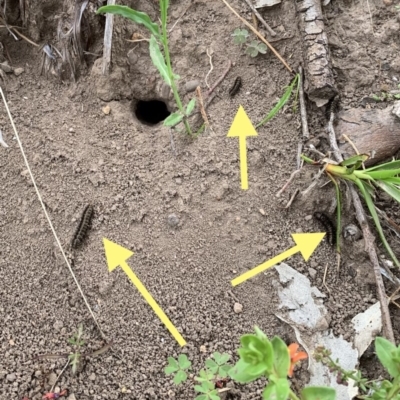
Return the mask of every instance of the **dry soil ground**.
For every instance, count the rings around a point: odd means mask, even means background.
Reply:
[[[185,82],[197,79],[205,92],[205,77],[210,68],[207,49],[213,49],[213,68],[208,81],[215,82],[231,59],[234,64],[208,111],[212,129],[194,139],[175,132],[172,145],[170,132],[161,125],[147,126],[139,122],[131,112],[136,100],[152,98],[159,93],[161,82],[149,58],[147,42],[127,43],[134,32],[146,33],[118,17],[115,22],[112,74],[108,79],[100,76],[102,33],[92,41],[87,66],[75,83],[39,75],[41,54],[25,41],[15,42],[3,28],[1,39],[9,54],[12,66],[25,68],[22,76],[7,75],[3,86],[31,168],[61,242],[67,247],[84,208],[89,202],[95,208],[94,224],[83,247],[75,253],[74,271],[106,336],[114,341],[113,351],[87,361],[82,372],[73,377],[68,369],[56,386],[69,389],[70,399],[194,399],[191,382],[177,389],[163,372],[167,357],[187,352],[196,373],[213,351],[227,352],[235,358],[240,335],[251,331],[256,324],[271,336],[278,334],[290,341],[293,332],[274,316],[277,300],[271,286],[274,269],[232,289],[231,279],[292,246],[291,233],[320,231],[321,227],[310,217],[315,210],[329,211],[334,190],[328,185],[286,210],[282,208],[294,190],[310,183],[309,169],[278,200],[275,195],[296,167],[296,155],[301,132],[299,115],[289,106],[248,141],[249,191],[241,190],[237,140],[225,137],[240,104],[255,124],[273,107],[292,77],[270,52],[251,59],[231,40],[234,29],[243,26],[221,1],[195,1],[184,14],[188,1],[171,1],[170,9],[171,45],[174,67],[181,78],[181,91],[187,102],[194,93],[185,94]],[[32,359],[37,354],[70,352],[68,340],[83,321],[85,348],[95,350],[104,344],[56,245],[31,182],[4,108],[0,110],[0,126],[9,148],[0,148],[0,399],[41,399],[66,361]],[[393,4],[386,7],[381,0],[333,1],[324,10],[337,82],[342,98],[341,108],[360,107],[363,96],[395,89],[400,81],[400,11]],[[325,303],[330,312],[330,329],[349,338],[349,319],[375,302],[375,289],[361,241],[354,243],[345,242],[342,267],[337,275],[335,252],[324,242],[306,264],[298,254],[292,257],[289,264],[307,276],[327,297]],[[120,269],[108,273],[102,240],[105,236],[135,252],[128,263],[188,342],[183,351]],[[294,68],[303,61],[294,4],[286,0],[279,6],[262,14],[283,39],[273,44]],[[40,10],[45,25],[38,40],[41,44],[55,38],[56,3]],[[309,122],[313,141],[325,135],[326,120],[323,111],[308,103]],[[243,399],[259,399],[263,382],[238,388]],[[156,8],[147,0],[126,3],[157,18]],[[243,87],[232,100],[227,94],[236,76],[242,77]],[[251,16],[245,2],[234,0],[231,4],[250,22]],[[294,380],[297,385],[308,380],[305,367]],[[395,336],[399,337],[398,313],[393,309]],[[321,282],[327,263],[329,293]],[[345,223],[356,222],[351,209],[345,213]],[[388,205],[388,214],[400,224],[398,213]],[[243,312],[234,313],[234,302],[242,304]],[[112,109],[108,116],[102,111],[106,104]],[[395,250],[399,255],[399,243],[392,241]]]

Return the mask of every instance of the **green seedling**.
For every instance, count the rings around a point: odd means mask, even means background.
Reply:
[[[215,388],[215,384],[211,381],[205,381],[201,382],[201,385],[196,385],[195,384],[194,389],[197,393],[201,393],[200,395],[196,396],[195,400],[220,400],[220,398],[218,394],[218,390]]]
[[[231,367],[228,363],[230,356],[229,354],[225,353],[222,354],[218,352],[214,352],[212,356],[214,360],[210,359],[206,360],[205,364],[209,371],[213,374],[214,374],[217,379],[222,378],[226,378]]]
[[[266,54],[268,47],[263,43],[259,41],[253,40],[247,45],[246,54],[250,55],[252,58],[256,57],[259,53],[264,54]]]
[[[386,92],[381,92],[381,94],[379,95],[373,94],[371,97],[377,102],[385,102],[392,101],[400,99],[400,94],[394,94]]]
[[[187,133],[192,134],[191,128],[188,122],[187,117],[193,112],[196,102],[194,97],[185,108],[178,93],[177,84],[176,82],[181,78],[173,72],[168,43],[167,22],[169,0],[160,0],[161,20],[161,32],[157,23],[154,23],[146,13],[134,10],[126,6],[116,5],[109,5],[101,7],[97,10],[97,13],[108,13],[120,15],[130,20],[147,28],[150,33],[149,50],[151,59],[153,63],[158,70],[162,78],[172,91],[178,108],[178,112],[173,113],[164,120],[164,126],[173,127],[183,121]],[[164,52],[164,55],[161,51],[160,44]]]
[[[260,53],[265,55],[268,49],[268,48],[265,44],[261,42],[256,40],[252,40],[249,44],[247,44],[246,54],[247,54],[253,58],[255,57]],[[234,43],[239,45],[241,46],[246,43],[249,37],[249,32],[245,29],[243,29],[237,28],[231,36],[234,38]]]
[[[280,110],[286,105],[290,98],[295,87],[295,95],[294,104],[298,103],[297,102],[297,98],[299,90],[300,80],[300,75],[296,74],[290,85],[286,89],[283,95],[277,103],[265,117],[256,125],[256,129],[260,127],[270,120],[275,117]],[[293,111],[296,111],[295,105]]]
[[[68,359],[71,366],[71,370],[73,375],[75,375],[80,369],[82,356],[81,353],[81,346],[83,346],[85,342],[82,340],[83,332],[83,324],[80,324],[76,333],[69,339],[68,338],[68,343],[72,345],[74,350],[70,355],[69,353]]]
[[[337,203],[337,236],[336,240],[337,246],[337,251],[340,252],[340,248],[341,204],[341,197],[339,187],[339,183],[340,179],[349,181],[355,184],[364,199],[377,231],[382,242],[396,266],[400,267],[400,263],[389,245],[383,232],[374,203],[374,194],[376,190],[382,190],[397,202],[400,203],[400,160],[396,160],[365,169],[361,168],[363,164],[370,156],[364,154],[351,157],[336,165],[330,160],[325,159],[319,161],[315,161],[303,155],[302,159],[306,162],[313,165],[323,166],[326,173],[334,184],[335,188]]]
[[[168,375],[174,374],[173,382],[176,386],[186,381],[188,376],[186,371],[191,367],[191,363],[187,358],[186,354],[180,354],[177,360],[172,357],[168,357],[168,364],[164,370],[165,374]]]
[[[243,29],[237,28],[231,36],[234,38],[234,43],[240,45],[245,44],[249,36],[249,32],[245,29]]]

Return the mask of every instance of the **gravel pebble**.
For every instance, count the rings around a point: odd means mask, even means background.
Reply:
[[[186,82],[185,86],[185,90],[187,93],[192,92],[200,85],[200,82],[197,80],[192,80],[187,82]]]
[[[243,311],[243,307],[242,304],[236,302],[234,305],[234,312],[237,314],[241,313]]]

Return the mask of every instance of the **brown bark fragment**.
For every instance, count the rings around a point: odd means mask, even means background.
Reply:
[[[377,109],[349,109],[338,114],[337,121],[337,125],[335,129],[338,139],[340,151],[343,153],[344,158],[354,155],[355,152],[351,145],[344,139],[344,133],[352,141],[359,152],[369,154],[374,151],[375,153],[374,158],[367,161],[365,165],[372,165],[383,161],[395,155],[400,149],[400,118],[393,113],[393,108],[400,105],[400,102],[396,102],[394,106],[390,106],[383,110]]]
[[[327,36],[325,32],[321,6],[320,0],[296,0],[296,6],[299,17],[299,22],[300,32],[302,36],[303,50],[303,55],[305,70],[305,90],[310,100],[314,101],[319,106],[326,104],[330,98],[337,94],[337,89],[336,89],[330,61]]]

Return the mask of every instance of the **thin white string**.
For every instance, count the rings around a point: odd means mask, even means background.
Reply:
[[[26,166],[38,197],[40,203],[42,207],[47,220],[60,250],[71,274],[85,303],[98,329],[104,340],[106,337],[103,333],[97,320],[90,306],[76,277],[65,253],[58,237],[48,214],[40,193],[31,170],[27,159],[21,142],[16,128],[3,92],[2,88],[0,86],[0,92],[4,103],[19,146]]]

